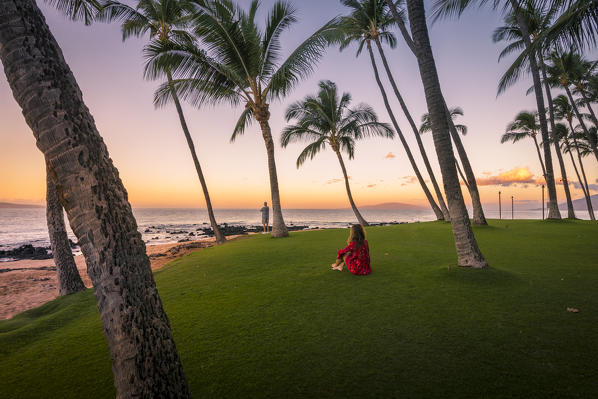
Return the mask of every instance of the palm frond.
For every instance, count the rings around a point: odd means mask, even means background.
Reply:
[[[68,17],[75,21],[83,21],[85,25],[90,25],[96,18],[98,14],[102,9],[102,6],[99,1],[95,0],[45,0],[45,2],[57,9]]]
[[[247,106],[240,116],[235,126],[232,134],[230,140],[231,143],[235,141],[237,137],[244,134],[245,130],[251,123],[253,119],[253,112],[252,108]]]

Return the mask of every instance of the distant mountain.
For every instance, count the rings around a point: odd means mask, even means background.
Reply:
[[[374,210],[418,210],[427,209],[427,208],[420,206],[409,204],[392,202],[390,203],[384,203],[372,205],[359,206],[359,209]]]
[[[575,210],[587,210],[587,206],[585,198],[581,198],[579,199],[573,200],[573,206]],[[598,210],[598,194],[593,194],[595,195],[590,196],[592,205],[594,209],[594,211]],[[564,202],[559,204],[559,208],[563,209],[567,209],[567,204],[568,203]]]
[[[21,204],[17,204],[4,202],[0,202],[0,208],[43,208],[43,206],[41,205]]]

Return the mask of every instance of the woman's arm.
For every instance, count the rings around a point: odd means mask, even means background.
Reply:
[[[348,246],[338,251],[337,255],[337,259],[340,259],[343,255],[351,252],[354,248],[354,242],[350,242]]]

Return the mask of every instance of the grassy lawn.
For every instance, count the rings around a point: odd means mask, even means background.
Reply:
[[[477,239],[492,268],[483,271],[458,269],[449,225],[439,222],[368,228],[373,271],[367,278],[329,271],[329,265],[348,235],[348,229],[292,233],[290,238],[274,240],[262,234],[183,257],[156,273],[156,280],[171,323],[191,389],[196,398],[373,397],[512,397],[533,398],[598,397],[598,224],[589,222],[490,221],[490,226],[476,228]],[[114,397],[110,361],[92,291],[88,290],[49,303],[0,323],[0,398],[51,398]],[[579,313],[566,312],[567,307],[579,308]]]

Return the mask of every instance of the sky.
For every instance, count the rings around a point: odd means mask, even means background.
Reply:
[[[202,192],[174,106],[155,109],[152,94],[160,82],[143,80],[142,48],[148,37],[123,41],[118,24],[95,24],[88,26],[70,21],[42,1],[37,0],[81,88],[83,95],[135,207],[206,207]],[[524,95],[532,80],[527,76],[503,94],[496,96],[497,82],[510,61],[497,62],[502,45],[491,43],[492,30],[501,24],[502,17],[489,9],[467,11],[461,18],[430,24],[431,41],[444,94],[449,106],[461,106],[466,114],[457,121],[468,126],[468,134],[462,138],[478,180],[482,202],[492,209],[497,208],[498,192],[530,207],[539,205],[541,168],[532,142],[527,140],[513,144],[499,144],[506,126],[520,110],[534,110],[535,98]],[[184,104],[184,110],[215,208],[254,208],[270,197],[265,145],[256,123],[232,144],[229,136],[243,108],[224,106],[197,108]],[[45,203],[45,170],[43,158],[11,92],[4,74],[0,74],[0,202]],[[358,206],[397,202],[426,206],[425,198],[398,139],[393,140],[376,138],[358,142],[354,160],[346,161],[353,195]],[[286,148],[276,147],[276,160],[283,208],[345,208],[349,206],[338,160],[329,149],[297,169],[294,163],[303,146],[293,143]],[[390,122],[380,96],[366,52],[356,59],[356,46],[340,52],[331,46],[308,80],[303,81],[286,99],[270,104],[272,131],[277,144],[285,122],[283,113],[289,104],[317,91],[318,80],[331,79],[342,91],[351,92],[354,105],[362,102],[373,106],[381,121]],[[399,36],[397,49],[386,49],[387,56],[402,95],[417,123],[426,111],[425,99],[416,61]],[[283,52],[287,54],[328,20],[347,11],[337,0],[296,0],[299,22],[282,35]],[[423,173],[424,169],[411,130],[386,84],[395,114]],[[584,160],[592,193],[598,193],[598,164],[589,157]],[[441,180],[431,134],[423,138],[437,178]],[[258,21],[262,21],[274,0],[263,0]],[[566,160],[569,180],[576,181],[572,165]],[[571,186],[574,199],[582,197],[582,190]],[[565,201],[562,183],[558,188],[559,203]],[[553,152],[555,174],[560,181],[560,171]]]

